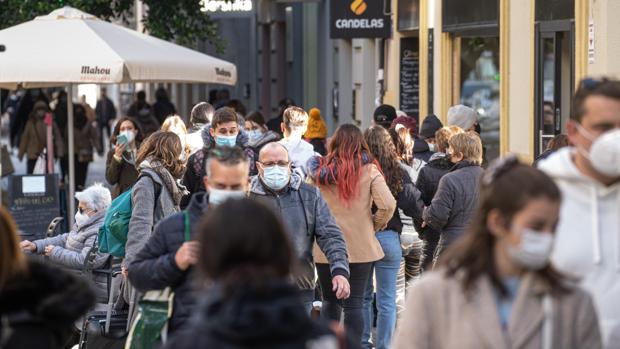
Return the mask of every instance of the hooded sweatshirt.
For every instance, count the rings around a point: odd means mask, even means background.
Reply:
[[[307,163],[310,158],[316,155],[314,148],[311,144],[301,139],[284,138],[278,142],[287,148],[289,157],[293,166],[294,170],[304,178],[306,177],[307,173]]]
[[[582,174],[575,165],[571,157],[576,148],[568,147],[558,151],[540,163],[539,168],[551,176],[561,189],[563,198],[560,216],[560,223],[556,232],[552,262],[562,272],[580,278],[582,286],[592,294],[597,310],[605,348],[618,348],[620,341],[620,182],[610,186],[606,186],[593,179]]]

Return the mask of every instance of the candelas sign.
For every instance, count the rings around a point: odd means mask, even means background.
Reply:
[[[391,36],[391,22],[390,15],[384,13],[384,1],[390,0],[330,0],[330,37],[334,39],[341,38],[387,38]]]

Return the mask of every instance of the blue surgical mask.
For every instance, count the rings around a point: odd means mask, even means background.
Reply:
[[[216,143],[217,146],[226,147],[234,147],[236,144],[237,135],[229,136],[216,135],[215,139]]]
[[[260,129],[253,129],[255,130],[248,131],[249,140],[251,143],[255,143],[257,141],[262,137],[263,133]]]
[[[273,166],[265,167],[264,170],[263,182],[270,188],[274,190],[280,190],[284,188],[288,184],[290,180],[290,175],[288,167],[283,167],[275,165]]]
[[[210,205],[218,205],[230,199],[240,199],[245,197],[246,193],[241,190],[229,190],[213,189],[209,188],[209,194],[208,201]]]

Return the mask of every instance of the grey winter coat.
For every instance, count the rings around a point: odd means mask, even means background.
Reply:
[[[341,275],[349,278],[349,269],[347,249],[343,234],[330,211],[318,188],[303,182],[299,174],[293,173],[289,185],[280,192],[276,193],[264,185],[258,176],[253,177],[251,183],[250,197],[271,207],[279,214],[290,236],[295,251],[301,262],[302,269],[296,283],[300,289],[315,289],[313,247],[315,240],[322,252],[326,255],[330,265],[332,276]]]
[[[442,177],[439,183],[437,191],[430,205],[423,211],[423,218],[427,225],[440,232],[441,236],[440,241],[440,247],[444,248],[462,235],[471,218],[473,212],[478,202],[479,188],[479,180],[484,170],[478,165],[466,162],[460,162],[453,167],[450,172]]]
[[[44,253],[45,246],[50,245],[56,246],[49,257],[51,261],[68,268],[80,274],[84,270],[85,262],[89,251],[96,243],[99,230],[104,221],[105,211],[99,211],[82,226],[74,225],[73,230],[68,233],[63,234],[50,238],[33,241],[36,246],[36,252],[40,254]],[[95,289],[98,302],[102,302],[107,301],[107,283],[106,276],[98,276],[94,279]],[[95,269],[103,266],[108,259],[109,255],[97,252],[93,266]]]
[[[155,225],[161,220],[180,210],[174,202],[171,194],[158,174],[154,171],[141,165],[140,170],[140,175],[132,189],[132,215],[129,223],[125,257],[123,265],[128,266],[142,248],[151,235]]]

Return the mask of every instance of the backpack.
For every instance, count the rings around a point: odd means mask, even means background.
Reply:
[[[131,189],[126,191],[113,200],[105,215],[103,224],[100,228],[98,233],[99,249],[100,252],[109,254],[116,257],[124,257],[130,220],[132,215],[132,203],[131,199],[133,190]],[[161,185],[154,180],[151,175],[144,173],[137,178],[149,177],[153,183],[155,188],[154,210],[161,193]]]

